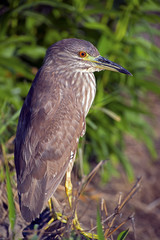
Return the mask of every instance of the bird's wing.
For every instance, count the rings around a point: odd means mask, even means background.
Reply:
[[[69,163],[76,151],[79,138],[81,134],[83,126],[83,117],[80,108],[77,104],[73,91],[70,89],[58,84],[53,74],[50,77],[48,82],[48,76],[45,72],[41,70],[36,77],[29,93],[21,110],[15,143],[15,162],[17,174],[19,196],[22,215],[28,221],[30,221],[36,217],[40,212],[44,203],[57,188],[67,169]]]

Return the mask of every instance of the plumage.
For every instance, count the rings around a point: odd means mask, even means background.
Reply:
[[[37,217],[46,202],[56,190],[68,168],[70,163],[74,160],[77,148],[78,140],[85,132],[85,118],[90,108],[95,96],[96,88],[95,78],[92,72],[103,70],[99,68],[99,62],[91,61],[87,59],[82,59],[79,55],[80,50],[88,53],[88,55],[96,59],[99,55],[98,50],[90,43],[86,41],[77,39],[65,39],[51,46],[48,50],[43,65],[38,72],[34,80],[31,88],[26,98],[20,114],[15,142],[15,163],[17,175],[17,183],[19,198],[20,208],[24,219],[29,222]]]

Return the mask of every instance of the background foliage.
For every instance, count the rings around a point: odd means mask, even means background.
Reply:
[[[122,164],[130,180],[133,180],[133,170],[128,160],[124,154],[124,150],[125,144],[123,138],[124,134],[129,134],[146,144],[153,158],[156,158],[156,154],[152,140],[152,132],[149,126],[144,119],[144,114],[148,114],[148,109],[143,100],[149,91],[160,94],[160,84],[159,80],[156,76],[155,71],[160,69],[160,50],[155,43],[155,36],[160,34],[155,24],[160,21],[160,5],[158,0],[124,0],[119,1],[79,0],[58,0],[54,1],[50,0],[43,1],[19,0],[9,0],[0,5],[0,119],[0,143],[6,143],[11,136],[15,135],[18,118],[21,107],[37,71],[42,64],[46,49],[55,42],[64,38],[76,37],[90,41],[97,47],[102,55],[121,65],[130,71],[133,75],[133,77],[107,71],[96,74],[97,82],[97,94],[92,108],[87,118],[87,133],[85,137],[81,142],[79,149],[79,156],[83,156],[85,172],[89,171],[89,167],[88,160],[93,161],[98,161],[104,159],[110,159],[105,165],[102,175],[103,180],[107,180],[112,175],[118,176],[117,168],[119,163]]]

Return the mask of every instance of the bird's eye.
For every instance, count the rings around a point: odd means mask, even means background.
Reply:
[[[83,58],[86,56],[86,52],[82,51],[80,51],[79,54],[80,57]]]

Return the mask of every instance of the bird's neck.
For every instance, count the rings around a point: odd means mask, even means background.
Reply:
[[[96,83],[94,74],[91,72],[75,72],[71,78],[72,79],[70,83],[73,90],[76,96],[78,104],[82,107],[82,110],[85,115],[86,116],[91,106],[95,96],[96,90]]]

